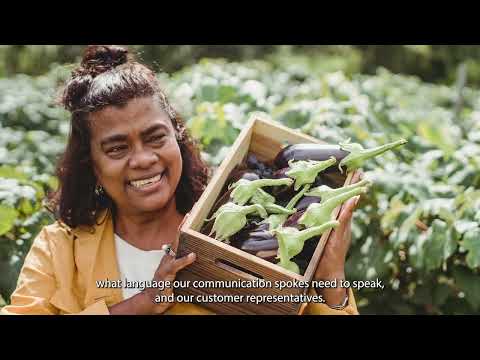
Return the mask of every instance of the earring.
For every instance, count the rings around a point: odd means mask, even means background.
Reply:
[[[95,193],[98,197],[99,196],[103,195],[104,191],[103,187],[101,185],[97,184],[95,188]]]
[[[176,135],[176,139],[177,141],[181,141],[184,140],[184,131],[186,130],[179,128],[177,128]]]

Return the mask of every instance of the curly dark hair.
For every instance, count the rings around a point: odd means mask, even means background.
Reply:
[[[61,221],[71,227],[82,225],[94,225],[99,211],[113,207],[113,202],[105,192],[99,194],[95,189],[97,180],[94,174],[90,150],[90,135],[89,114],[100,110],[107,106],[125,106],[130,99],[152,96],[157,99],[170,118],[175,131],[183,162],[182,174],[175,193],[177,210],[185,215],[198,199],[205,188],[208,178],[208,168],[201,159],[199,150],[186,129],[183,120],[170,105],[153,71],[145,65],[136,61],[126,48],[115,46],[91,45],[86,48],[80,67],[72,71],[71,77],[67,82],[59,101],[71,114],[71,129],[65,151],[58,164],[56,173],[60,185],[57,191],[50,195],[48,206]]]

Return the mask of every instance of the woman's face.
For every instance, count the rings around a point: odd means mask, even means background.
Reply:
[[[159,210],[166,206],[174,196],[182,171],[182,160],[174,129],[169,117],[153,97],[145,97],[131,100],[123,107],[109,106],[102,110],[91,114],[91,152],[95,173],[99,183],[113,200],[120,211],[135,214]]]

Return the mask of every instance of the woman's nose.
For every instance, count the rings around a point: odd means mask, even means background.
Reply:
[[[159,159],[158,155],[153,152],[146,149],[140,149],[136,151],[135,151],[130,159],[129,164],[131,168],[145,168],[143,169],[149,168],[155,164]]]

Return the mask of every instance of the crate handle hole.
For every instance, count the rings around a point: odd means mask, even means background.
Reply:
[[[221,259],[216,259],[215,262],[216,265],[224,270],[244,278],[250,280],[259,280],[257,279],[263,280],[263,277],[251,271],[245,269],[228,261]]]

